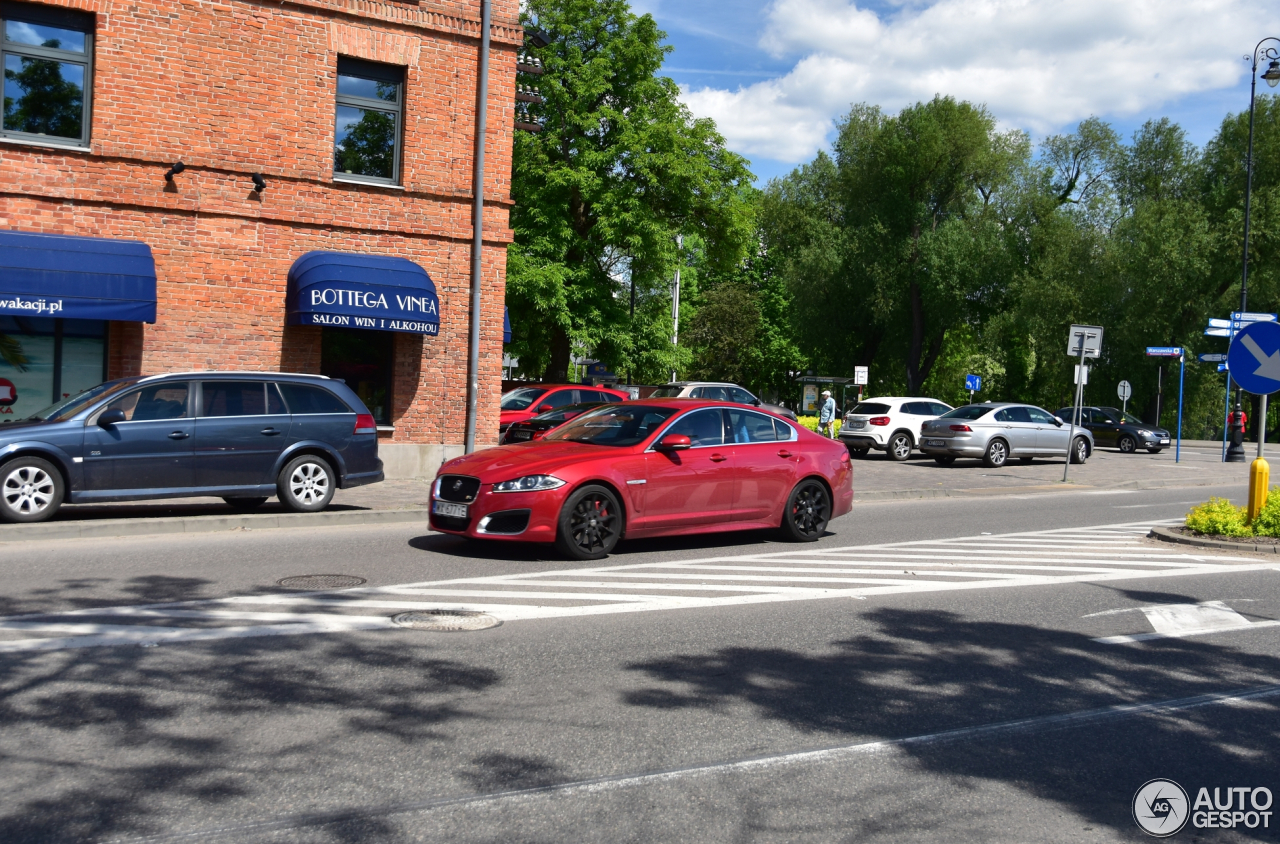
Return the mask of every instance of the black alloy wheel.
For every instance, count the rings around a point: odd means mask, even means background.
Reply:
[[[1136,452],[1137,444],[1134,438],[1128,435],[1123,435],[1118,442],[1118,448],[1122,453],[1129,454]]]
[[[267,501],[267,497],[223,497],[225,502],[230,508],[239,512],[250,512],[257,509]]]
[[[590,485],[579,489],[569,496],[560,512],[556,541],[556,546],[565,556],[575,560],[595,560],[604,558],[616,547],[621,535],[623,524],[620,507],[614,495],[602,486]]]
[[[1071,463],[1076,464],[1083,464],[1086,462],[1089,452],[1088,444],[1084,437],[1079,437],[1074,441],[1071,453]]]
[[[990,441],[983,458],[983,464],[988,468],[1000,468],[1007,462],[1009,455],[1008,445],[1004,440],[996,438]]]
[[[803,542],[817,541],[824,533],[831,514],[831,498],[825,486],[815,479],[808,479],[798,483],[789,496],[783,516],[782,530],[785,536],[792,541]]]
[[[890,458],[898,462],[906,461],[910,456],[913,446],[913,442],[911,436],[903,432],[899,432],[892,437],[889,443],[887,451]]]

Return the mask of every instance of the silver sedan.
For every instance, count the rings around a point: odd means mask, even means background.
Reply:
[[[949,465],[959,457],[980,458],[985,466],[995,468],[1002,466],[1013,456],[1027,463],[1036,457],[1066,457],[1072,429],[1061,419],[1038,407],[1011,403],[992,403],[963,406],[923,424],[919,441],[920,451],[931,456],[941,465]],[[1072,463],[1084,463],[1093,450],[1093,435],[1086,429],[1077,427],[1070,451]]]

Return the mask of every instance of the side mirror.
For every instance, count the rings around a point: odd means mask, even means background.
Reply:
[[[671,434],[666,436],[656,444],[655,449],[662,451],[671,451],[686,450],[692,447],[691,439],[687,435],[677,434]]]
[[[547,404],[543,404],[538,407],[536,411],[539,414],[548,412],[553,409],[551,405]]]
[[[752,403],[755,407],[759,407],[763,404],[759,398],[755,398]]]
[[[1056,427],[1060,427],[1065,424],[1064,420],[1059,417],[1054,416],[1054,420]]]
[[[127,417],[123,411],[119,409],[108,409],[100,414],[97,420],[97,424],[101,427],[108,428],[116,424],[127,421]]]

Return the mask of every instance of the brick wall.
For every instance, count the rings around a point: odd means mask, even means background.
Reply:
[[[419,263],[434,280],[442,309],[439,336],[397,335],[393,414],[396,442],[461,443],[465,421],[473,137],[480,3],[378,2],[374,0],[173,3],[161,0],[51,0],[40,5],[76,7],[96,14],[91,149],[78,151],[0,141],[0,229],[140,240],[152,246],[158,277],[157,324],[112,323],[108,366],[112,376],[190,369],[319,370],[319,328],[284,325],[287,269],[300,254],[313,250],[399,255]],[[520,42],[516,0],[495,2],[486,162],[480,432],[497,429],[508,220],[515,55]],[[400,188],[332,182],[337,56],[342,55],[400,65],[407,71]],[[188,168],[168,184],[162,173],[179,158]],[[248,175],[263,172],[269,187],[255,195]]]

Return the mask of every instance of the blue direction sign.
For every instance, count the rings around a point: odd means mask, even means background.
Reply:
[[[1227,361],[1227,355],[1223,353],[1207,353],[1198,355],[1199,362],[1206,363],[1212,362],[1217,363],[1221,363]]]
[[[1259,321],[1247,325],[1236,334],[1229,349],[1227,364],[1233,379],[1241,388],[1250,393],[1264,395],[1280,390],[1280,324],[1269,321]]]
[[[1181,357],[1183,352],[1182,347],[1146,347],[1146,356]]]
[[[982,376],[970,374],[965,377],[965,389],[969,391],[981,391]]]

